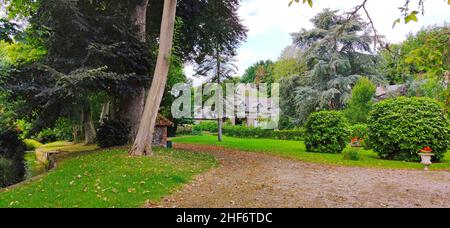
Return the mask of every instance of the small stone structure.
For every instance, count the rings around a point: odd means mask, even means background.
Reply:
[[[168,127],[174,126],[172,122],[161,115],[158,115],[158,117],[156,122],[155,133],[154,131],[153,141],[152,145],[154,146],[167,147],[168,129]]]

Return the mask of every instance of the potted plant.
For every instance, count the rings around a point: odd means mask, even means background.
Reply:
[[[354,147],[361,147],[363,142],[364,142],[364,139],[357,137],[353,137],[355,138],[352,138],[351,142],[351,146]]]
[[[434,156],[432,148],[428,147],[426,147],[421,150],[420,151],[419,155],[421,156],[421,165],[422,163],[425,167],[424,170],[427,171],[429,170],[429,166],[432,165],[432,157]]]

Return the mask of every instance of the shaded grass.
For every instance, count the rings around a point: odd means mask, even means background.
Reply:
[[[68,153],[76,152],[80,152],[93,151],[99,149],[98,145],[92,144],[93,145],[76,144],[69,142],[61,141],[57,141],[59,142],[55,142],[47,144],[46,144],[38,148],[39,149],[45,152],[52,151],[70,152]]]
[[[127,208],[143,206],[148,201],[158,201],[192,179],[194,175],[199,174],[217,165],[215,159],[210,155],[168,150],[157,150],[154,157],[129,157],[126,150],[115,149],[113,150],[106,150],[85,155],[79,155],[62,162],[57,170],[51,172],[40,180],[0,192],[0,208],[10,207],[19,208],[110,208],[114,207]]]
[[[304,143],[300,141],[289,141],[265,139],[245,139],[229,137],[224,137],[224,142],[218,142],[216,136],[208,135],[204,135],[200,136],[189,136],[172,139],[174,142],[183,143],[222,146],[228,148],[251,152],[256,152],[309,162],[344,166],[365,167],[380,168],[403,169],[423,169],[423,165],[416,163],[383,160],[379,158],[374,151],[368,150],[358,149],[360,156],[360,160],[358,161],[345,160],[343,154],[332,154],[310,153],[306,152],[306,147]],[[447,153],[445,159],[440,163],[432,165],[431,170],[450,170],[450,153]]]

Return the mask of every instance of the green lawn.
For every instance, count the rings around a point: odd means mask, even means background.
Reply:
[[[19,208],[70,208],[74,207],[87,208],[109,208],[118,207],[122,208],[141,207],[148,201],[158,201],[192,179],[196,175],[208,170],[218,164],[212,156],[201,154],[169,150],[158,150],[154,157],[128,157],[126,150],[116,149],[114,150],[106,150],[85,155],[76,156],[61,163],[57,170],[49,173],[41,179],[9,190],[8,189],[0,191],[0,208],[12,207]]]
[[[361,161],[354,161],[344,160],[343,155],[312,153],[307,153],[305,145],[303,142],[295,141],[288,141],[265,139],[244,139],[229,137],[225,137],[223,142],[219,143],[216,136],[208,135],[203,135],[201,136],[190,136],[175,138],[172,140],[176,143],[181,143],[200,144],[221,146],[234,149],[251,152],[258,152],[277,156],[309,162],[346,166],[384,168],[401,169],[423,169],[422,165],[418,163],[411,163],[385,160],[379,159],[373,151],[361,150],[360,149]],[[431,169],[438,170],[450,170],[450,153],[447,153],[445,160],[438,164],[433,164]]]
[[[70,142],[63,141],[59,141],[57,142],[50,143],[39,147],[38,149],[42,150],[46,152],[51,151],[61,151],[71,153],[71,152],[75,152],[92,151],[98,149],[98,146],[94,144],[91,145],[77,144]]]

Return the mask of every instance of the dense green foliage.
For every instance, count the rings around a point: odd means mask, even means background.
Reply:
[[[268,139],[291,140],[303,140],[305,136],[305,129],[280,130],[269,130],[258,128],[254,128],[243,126],[237,126],[225,125],[223,129],[223,134],[227,136],[233,137],[244,138],[264,138]],[[218,133],[218,126],[217,122],[208,121],[204,121],[188,129],[191,131],[185,132],[179,132],[186,134],[201,134],[201,132]]]
[[[433,160],[438,161],[443,159],[450,142],[450,124],[439,103],[434,100],[427,98],[408,98],[402,97],[400,98],[387,100],[376,104],[369,118],[369,134],[370,142],[375,150],[381,158],[404,161],[420,161],[419,153],[422,148],[431,147],[435,155]]]
[[[115,146],[122,146],[127,144],[129,140],[128,136],[131,130],[127,122],[123,120],[104,120],[100,126],[97,131],[97,142],[100,147],[105,148]]]
[[[270,84],[274,82],[274,64],[271,60],[267,60],[265,61],[259,61],[248,68],[246,70],[244,74],[241,79],[242,84],[243,83],[254,83],[258,84],[261,83],[265,83]]]
[[[349,129],[351,139],[355,139],[356,138],[364,140],[367,140],[368,138],[368,125],[362,124],[358,124],[351,126]]]
[[[258,128],[251,128],[243,126],[225,126],[223,130],[224,135],[233,137],[244,138],[264,138],[268,139],[289,140],[303,140],[305,137],[305,129],[285,130],[269,130]]]
[[[6,130],[0,132],[0,188],[8,186],[19,182],[23,180],[25,173],[25,163],[24,159],[25,145],[19,138],[19,133],[15,130]]]
[[[442,77],[445,72],[449,70],[450,52],[450,47],[448,43],[448,38],[450,35],[450,29],[447,27],[442,27],[438,26],[424,29],[415,34],[408,37],[407,40],[399,44],[390,45],[388,50],[384,50],[381,54],[383,57],[383,61],[380,67],[382,71],[392,83],[404,83],[411,77],[427,78],[438,77]]]
[[[435,26],[423,29],[416,34],[409,36],[407,40],[400,44],[390,46],[388,50],[383,51],[381,54],[384,60],[380,67],[383,72],[389,79],[393,83],[406,83],[408,87],[408,95],[413,96],[430,97],[446,104],[447,109],[450,108],[450,91],[448,85],[450,78],[450,43],[448,42],[450,35],[450,29],[448,25],[442,26]]]
[[[347,121],[342,113],[334,111],[320,111],[322,112],[313,113],[309,118],[306,124],[306,136],[305,141],[306,147],[308,152],[327,153],[340,154],[344,150],[348,143],[348,126]]]
[[[377,70],[377,64],[378,60],[376,56],[368,53],[372,53],[370,46],[371,38],[367,31],[367,25],[360,17],[355,17],[348,20],[346,17],[338,15],[337,11],[325,10],[313,18],[312,21],[314,28],[310,30],[303,30],[293,35],[294,43],[306,51],[302,56],[306,65],[307,72],[305,77],[289,78],[281,82],[284,90],[289,92],[282,94],[282,99],[288,101],[286,105],[281,106],[282,109],[289,109],[296,110],[292,113],[288,113],[291,111],[283,110],[284,114],[287,115],[296,122],[304,123],[312,112],[319,110],[334,110],[343,109],[351,96],[351,89],[361,76],[365,76],[375,81],[381,81],[382,78]]]
[[[344,160],[358,161],[362,158],[361,157],[358,150],[354,148],[349,148],[345,149],[343,153],[344,155]]]
[[[373,100],[376,93],[376,86],[367,78],[363,77],[355,85],[352,90],[352,96],[350,100],[347,105],[345,112],[346,118],[353,124],[362,123],[366,123],[370,112],[372,109],[373,104],[372,100]]]
[[[273,79],[274,81],[278,81],[285,78],[289,78],[295,76],[302,76],[304,75],[306,71],[306,67],[304,63],[295,58],[292,58],[288,59],[281,59],[275,62],[273,66]]]
[[[204,132],[217,133],[218,131],[218,123],[214,121],[203,121],[199,123],[195,125],[194,124],[193,130],[197,132]]]

